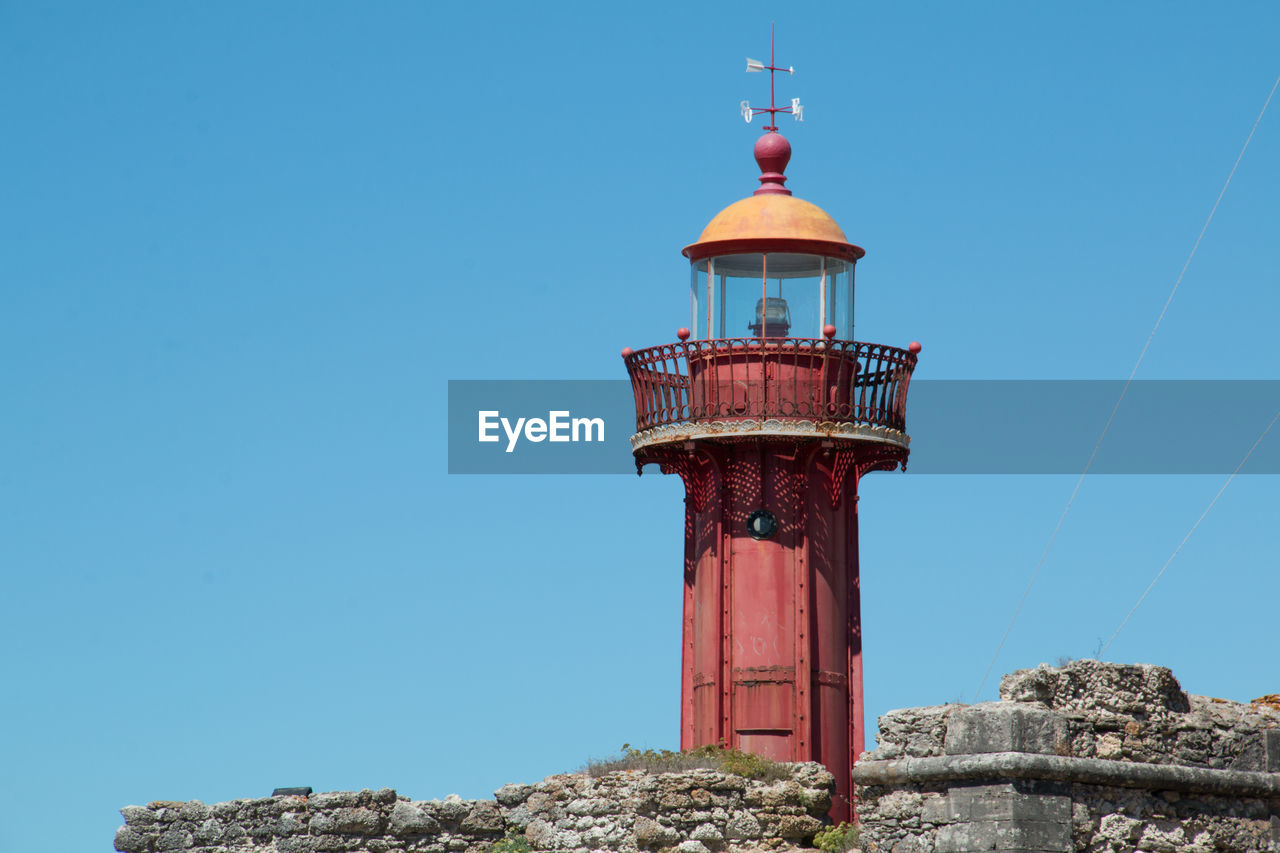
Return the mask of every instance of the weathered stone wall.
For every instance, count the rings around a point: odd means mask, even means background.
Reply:
[[[1184,851],[1188,853],[1280,851],[1280,697],[1245,704],[1186,695],[1167,668],[1077,661],[1060,668],[1041,667],[1004,676],[999,702],[894,711],[880,719],[880,745],[854,767],[863,850],[873,853],[963,853],[992,850],[1050,853],[1101,853],[1113,851]],[[811,845],[831,804],[833,779],[819,764],[790,765],[791,778],[765,783],[709,770],[664,774],[617,772],[597,778],[579,774],[550,777],[539,784],[504,786],[492,800],[409,801],[390,789],[235,801],[217,804],[160,802],[126,808],[114,843],[120,853],[329,853],[485,853],[492,845],[521,840],[534,850],[713,853],[757,850],[784,851]]]
[[[1169,669],[1078,661],[1059,668],[1042,667],[1013,673],[1001,680],[1001,702],[894,711],[880,719],[880,745],[854,769],[863,850],[899,853],[963,853],[980,850],[1004,850],[1097,853],[1104,851],[1280,851],[1280,709],[1265,701],[1243,704],[1185,694]]]
[[[791,764],[791,779],[765,783],[709,770],[661,774],[632,771],[616,772],[596,778],[581,774],[553,776],[538,784],[505,786],[496,792],[496,799],[410,801],[390,789],[240,800],[210,805],[197,802],[159,802],[122,809],[125,824],[115,835],[115,848],[123,853],[182,851],[189,853],[310,853],[314,851],[350,851],[354,853],[463,853],[478,853],[508,837],[525,839],[534,850],[617,851],[676,849],[683,853],[749,849],[782,850],[805,843],[820,829],[831,802],[834,780],[821,764]]]

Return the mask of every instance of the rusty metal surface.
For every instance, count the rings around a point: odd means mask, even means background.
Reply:
[[[681,250],[685,256],[696,261],[710,256],[757,251],[798,251],[855,261],[865,255],[865,250],[848,242],[840,226],[820,207],[793,196],[780,194],[766,194],[747,197],[725,208],[708,223],[697,241]]]
[[[635,394],[638,432],[680,424],[785,419],[876,427],[904,433],[907,390],[918,357],[906,349],[862,342],[800,338],[731,338],[688,341],[633,351],[624,358]]]
[[[633,435],[629,440],[637,457],[643,457],[641,450],[651,446],[703,440],[730,441],[754,441],[787,438],[795,439],[798,443],[819,439],[883,444],[898,449],[904,460],[910,445],[910,437],[901,431],[865,425],[794,419],[769,418],[761,420],[736,419],[731,421],[709,421],[676,423],[652,428]]]
[[[858,480],[871,470],[891,470],[907,462],[906,398],[918,351],[852,341],[760,337],[688,341],[624,353],[636,403],[638,434],[631,439],[638,467],[657,462],[664,473],[679,473],[686,487],[681,742],[684,747],[721,743],[780,760],[816,760],[826,765],[838,780],[832,818],[846,821],[853,812],[849,770],[864,746],[857,510]],[[763,508],[777,518],[777,532],[763,539],[750,536],[747,518]]]
[[[832,818],[847,821],[851,813],[849,770],[863,746],[861,639],[857,537],[857,481],[863,474],[905,459],[905,449],[879,444],[800,443],[784,439],[754,443],[710,440],[646,448],[637,457],[660,464],[665,473],[679,473],[686,487],[684,596],[685,604],[681,743],[685,748],[721,743],[779,760],[817,760],[826,765],[838,779]],[[764,540],[750,537],[746,523],[752,511],[767,507],[779,520],[776,534]]]

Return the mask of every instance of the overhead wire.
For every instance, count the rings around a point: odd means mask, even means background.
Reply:
[[[1156,333],[1165,317],[1186,273],[1256,131],[1280,83],[1278,75],[1233,164],[1227,177],[1143,345],[1130,373],[1081,473],[1076,482],[1014,611],[1010,620],[974,694],[975,703],[1005,645],[1014,625],[1058,535],[1086,477],[1146,354]]]
[[[1140,606],[1198,528],[1246,463],[1280,418],[1280,410],[1275,415],[1232,472],[1195,522],[1143,592],[1105,644],[1099,650],[1099,659],[1103,656]]]

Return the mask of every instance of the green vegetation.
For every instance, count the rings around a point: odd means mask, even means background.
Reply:
[[[858,836],[858,828],[856,824],[842,823],[837,826],[828,828],[817,833],[814,838],[814,845],[825,853],[846,853],[857,848]]]
[[[523,833],[517,830],[511,830],[503,840],[491,843],[484,848],[487,853],[530,853],[532,846]]]
[[[675,772],[703,768],[766,781],[776,781],[791,778],[791,771],[787,765],[727,747],[710,745],[684,751],[636,749],[625,743],[618,758],[591,760],[582,770],[593,777],[599,777],[611,772],[626,770],[642,770],[654,773]]]

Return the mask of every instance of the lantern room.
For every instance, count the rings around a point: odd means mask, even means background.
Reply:
[[[758,139],[753,153],[761,171],[759,187],[752,196],[730,205],[714,217],[697,240],[682,251],[691,260],[691,331],[697,339],[763,338],[823,338],[854,339],[854,267],[865,251],[848,242],[839,226],[822,208],[794,197],[786,186],[785,168],[792,154],[788,141],[778,133],[771,131]]]

